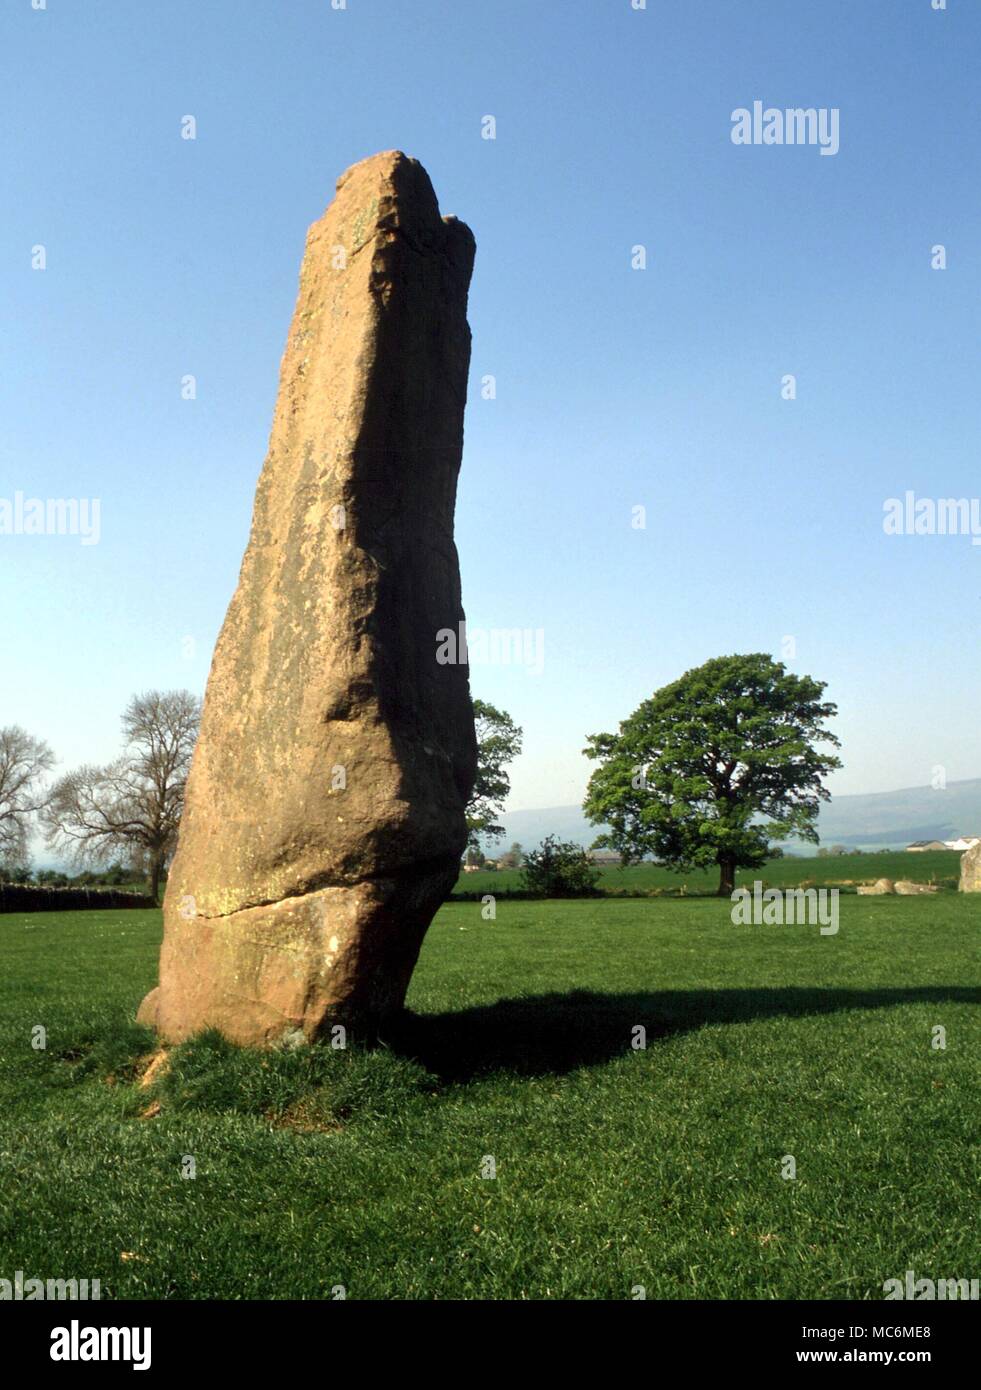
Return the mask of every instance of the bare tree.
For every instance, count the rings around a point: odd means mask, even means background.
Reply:
[[[67,854],[77,863],[103,864],[118,851],[145,856],[150,893],[157,899],[161,874],[174,848],[183,807],[186,781],[200,720],[200,701],[188,691],[152,692],[132,698],[121,721],[127,746],[121,757],[107,767],[82,766],[58,781],[42,814],[49,846]]]
[[[8,726],[0,730],[0,862],[6,864],[23,863],[27,860],[29,833],[33,818],[45,805],[48,795],[42,781],[54,764],[54,756],[46,743],[31,736],[20,726]]]

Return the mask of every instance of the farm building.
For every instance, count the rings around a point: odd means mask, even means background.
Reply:
[[[595,865],[599,867],[621,867],[621,856],[614,851],[599,849],[601,850],[590,850],[590,857]]]

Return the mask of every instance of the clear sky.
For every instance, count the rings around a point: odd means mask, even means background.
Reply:
[[[0,535],[3,631],[0,719],[48,739],[64,767],[115,755],[122,707],[135,690],[204,686],[212,647],[236,580],[271,419],[306,229],[323,211],[344,168],[375,151],[400,147],[427,167],[443,208],[469,222],[479,243],[470,310],[474,347],[457,530],[469,627],[543,630],[545,667],[474,666],[473,692],[508,709],[525,730],[526,752],[513,769],[513,809],[578,802],[590,767],[581,756],[586,734],[613,727],[657,687],[721,652],[797,649],[788,665],[829,682],[846,766],[830,785],[839,794],[927,784],[938,764],[950,779],[980,776],[981,549],[964,536],[886,536],[882,506],[889,497],[978,497],[981,186],[977,111],[981,10],[974,0],[819,0],[652,0],[640,11],[627,0],[346,0],[140,0],[5,0],[0,17],[3,214],[0,224],[0,496],[100,499],[100,543],[69,536]],[[838,108],[840,147],[733,144],[731,111],[763,106]],[[946,246],[947,270],[931,268],[934,245]],[[197,378],[197,399],[181,399],[184,375]],[[180,138],[184,116],[196,118],[197,139]],[[781,398],[785,375],[796,376],[796,400]],[[633,247],[646,247],[647,269],[632,269]],[[481,138],[486,115],[496,118],[496,140]],[[496,399],[482,399],[481,381],[496,378]]]

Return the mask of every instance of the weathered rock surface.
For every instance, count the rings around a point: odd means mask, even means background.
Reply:
[[[981,841],[980,841],[962,855],[959,888],[961,892],[981,892]]]
[[[914,895],[933,894],[937,892],[937,884],[924,884],[906,880],[897,880],[894,885],[894,892],[899,895]]]
[[[238,1043],[263,1045],[314,1039],[337,1021],[368,1033],[400,1010],[425,930],[456,878],[466,837],[464,811],[475,774],[476,749],[467,665],[437,663],[437,633],[463,621],[453,521],[470,351],[466,304],[475,247],[471,231],[454,218],[441,218],[430,180],[419,162],[389,151],[352,166],[338,181],[336,199],[309,232],[270,441],[239,581],[215,650],[176,854],[166,891],[159,987],[144,1000],[139,1017],[173,1042],[211,1026]]]
[[[878,895],[895,893],[896,890],[892,881],[887,878],[880,878],[871,885],[859,885],[856,889],[857,895]]]

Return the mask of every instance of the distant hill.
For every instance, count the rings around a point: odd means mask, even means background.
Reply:
[[[836,796],[821,809],[818,826],[822,845],[840,844],[857,848],[903,848],[915,840],[949,840],[961,835],[981,835],[981,778],[950,782],[943,791],[917,787],[882,793]],[[579,806],[566,806],[514,811],[503,816],[506,836],[495,844],[503,850],[515,840],[530,849],[550,834],[588,847],[601,831],[587,822]],[[814,847],[787,841],[788,849],[813,853]]]

